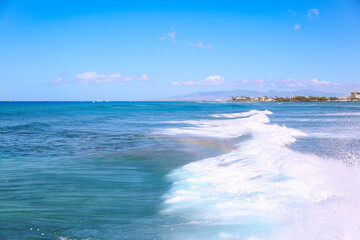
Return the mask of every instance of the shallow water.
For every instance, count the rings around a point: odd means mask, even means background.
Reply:
[[[356,239],[360,234],[358,223],[360,216],[359,164],[360,160],[360,103],[260,103],[124,102],[93,103],[85,102],[2,102],[0,109],[0,239]]]

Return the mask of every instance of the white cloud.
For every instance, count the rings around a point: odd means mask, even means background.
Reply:
[[[55,79],[56,80],[51,81],[51,83],[56,85],[62,83],[67,82],[69,81],[61,77],[59,77]]]
[[[139,76],[135,76],[134,79],[141,81],[149,81],[150,79],[147,74],[143,74]]]
[[[112,74],[108,75],[104,74],[100,74],[96,72],[84,72],[86,73],[78,74],[76,77],[77,82],[81,84],[89,84],[94,83],[98,84],[107,83],[116,83],[116,82],[121,84],[123,80],[128,81],[129,81],[132,79],[124,77],[120,74]]]
[[[133,80],[133,78],[132,77],[124,76],[123,77],[118,80],[120,81],[116,81],[117,83],[122,84],[125,82],[128,82]]]
[[[339,84],[339,83],[327,81],[321,81],[316,78],[312,79],[306,82],[310,85],[313,86],[338,86]]]
[[[173,82],[172,85],[175,86],[214,86],[223,85],[225,84],[225,80],[224,77],[220,76],[210,76],[200,81],[181,81]]]
[[[281,87],[302,89],[307,88],[315,88],[324,90],[325,89],[334,89],[342,85],[337,82],[335,82],[320,80],[318,78],[314,78],[309,80],[298,80],[290,78],[278,80],[279,81],[268,81],[263,79],[253,80],[247,80],[249,79],[230,81],[225,81],[224,77],[216,75],[210,76],[200,81],[180,81],[172,82],[173,86],[229,86],[242,86],[246,85],[251,86],[259,86],[260,84],[265,87]]]
[[[319,15],[319,10],[317,9],[310,9],[308,12],[307,16],[309,19],[313,19],[315,17],[316,19]]]
[[[278,82],[280,86],[281,85],[285,85],[287,87],[301,88],[306,87],[332,87],[339,86],[339,83],[335,82],[325,81],[321,81],[316,78],[314,78],[310,80],[302,81],[293,79],[289,78],[291,79],[283,79]]]
[[[161,40],[165,40],[170,39],[173,45],[176,45],[176,36],[177,32],[173,31],[166,34],[163,34],[160,38]]]
[[[206,80],[204,80],[200,82],[204,85],[221,85],[223,84],[225,80],[224,81],[224,77],[220,76],[210,76],[205,79]]]
[[[196,41],[198,42],[193,42],[189,41],[189,45],[195,47],[206,49],[213,49],[213,45],[211,44],[205,44],[200,40]]]
[[[285,79],[279,80],[279,84],[281,85],[284,85],[288,87],[304,87],[307,85],[302,81],[301,81],[293,79],[289,78],[291,79]]]
[[[296,31],[300,30],[301,26],[300,24],[295,24],[294,27],[295,32]]]
[[[242,85],[257,86],[261,85],[260,84],[264,86],[269,85],[273,84],[272,83],[268,81],[266,81],[262,79],[254,80],[245,79],[243,80],[238,80],[232,81],[227,83],[227,85],[231,85],[235,86]]]
[[[256,80],[251,80],[245,79],[241,80],[225,81],[224,77],[215,75],[216,76],[210,76],[200,81],[180,81],[172,82],[173,87],[174,86],[221,86],[219,85],[226,86],[237,86],[250,85],[254,85],[258,86],[261,82],[262,85],[269,85],[269,82],[266,81],[262,79]]]
[[[122,84],[125,82],[131,81],[134,79],[142,81],[146,81],[151,79],[145,74],[138,76],[137,75],[132,77],[126,76],[124,76],[120,74],[109,74],[109,75],[97,73],[98,72],[84,72],[86,73],[78,74],[76,76],[76,82],[80,83],[81,84],[98,84],[113,83]]]

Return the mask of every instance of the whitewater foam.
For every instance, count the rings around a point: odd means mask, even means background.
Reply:
[[[223,114],[219,114],[211,115],[212,117],[223,118],[231,118],[246,117],[261,113],[266,114],[272,114],[272,112],[265,110],[266,111],[251,110],[247,112],[233,113]]]
[[[235,150],[223,155],[191,163],[173,171],[167,176],[172,183],[170,191],[164,196],[164,214],[176,214],[181,216],[190,223],[225,226],[230,225],[241,226],[250,229],[259,227],[272,229],[264,236],[258,236],[252,231],[240,234],[234,229],[220,232],[214,239],[251,239],[355,239],[360,233],[355,221],[360,215],[360,210],[356,203],[360,200],[360,191],[356,188],[360,181],[360,175],[358,169],[350,168],[340,162],[322,159],[314,155],[296,152],[290,149],[288,145],[294,143],[297,137],[305,137],[306,134],[298,130],[271,124],[268,116],[271,112],[254,110],[245,113],[223,114],[214,115],[211,117],[224,118],[228,119],[189,121],[182,122],[193,126],[166,129],[161,132],[170,135],[191,135],[216,138],[234,138],[247,134],[251,135],[250,139],[237,145]]]

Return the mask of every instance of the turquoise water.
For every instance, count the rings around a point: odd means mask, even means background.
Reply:
[[[359,165],[360,157],[360,103],[251,103],[163,102],[1,102],[0,110],[0,239],[254,239],[356,239],[360,232],[358,227],[360,191],[358,187],[360,183]]]

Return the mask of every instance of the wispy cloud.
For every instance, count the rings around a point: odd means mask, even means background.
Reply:
[[[335,82],[325,81],[321,81],[316,78],[314,78],[306,82],[310,85],[313,86],[339,86],[339,83]]]
[[[132,79],[124,77],[120,74],[109,74],[109,75],[97,73],[98,72],[84,72],[86,73],[78,74],[76,77],[76,81],[81,84],[89,84],[93,83],[97,84],[110,83],[118,83],[122,84],[125,81],[129,81]]]
[[[289,78],[290,79],[283,79],[278,81],[278,83],[280,86],[293,87],[297,88],[312,87],[336,87],[340,85],[340,84],[336,82],[324,81],[319,80],[316,78],[314,78],[310,80],[300,81],[302,80],[297,80]]]
[[[200,81],[180,81],[172,82],[172,86],[234,86],[238,87],[241,86],[258,87],[260,84],[266,88],[272,87],[277,88],[284,89],[307,89],[330,90],[334,90],[344,86],[340,83],[336,82],[321,80],[317,78],[313,78],[309,80],[299,80],[291,78],[276,80],[278,81],[273,81],[261,79],[257,79],[250,80],[246,79],[240,80],[225,81],[225,78],[221,76],[216,75],[214,76],[210,76]]]
[[[262,79],[256,80],[242,79],[244,80],[236,80],[226,81],[224,77],[222,76],[214,75],[216,76],[210,76],[200,81],[180,81],[172,82],[173,87],[174,86],[257,86],[260,84],[265,85],[269,85],[273,86],[273,84],[269,82]]]
[[[165,40],[170,39],[171,43],[174,45],[176,45],[176,36],[178,33],[174,31],[174,27],[171,27],[171,29],[172,31],[168,33],[164,34],[160,37],[161,40]]]
[[[294,27],[295,32],[296,31],[300,30],[301,26],[300,24],[295,24]]]
[[[214,75],[216,76],[210,76],[200,81],[180,81],[172,82],[172,85],[175,86],[214,86],[223,85],[225,84],[225,80],[224,77]]]
[[[308,17],[310,19],[317,18],[319,15],[319,10],[317,9],[312,9],[308,10],[307,18]]]
[[[260,84],[263,86],[267,87],[286,88],[296,88],[300,89],[305,88],[315,88],[323,90],[328,89],[333,89],[343,85],[339,84],[341,83],[328,81],[320,80],[317,78],[313,78],[309,80],[299,80],[291,78],[285,78],[287,79],[282,79],[275,81],[271,81],[262,79],[254,80],[247,80],[235,81],[227,83],[229,85],[240,85],[257,86]]]
[[[147,74],[143,74],[139,76],[134,76],[135,81],[136,80],[143,81],[149,81],[150,79],[148,75]]]
[[[61,77],[59,77],[50,82],[51,84],[56,85],[63,83],[68,82],[68,80]]]
[[[302,81],[301,81],[289,78],[290,79],[282,79],[278,81],[278,82],[280,86],[283,85],[281,86],[292,87],[304,87],[307,85]]]
[[[145,74],[138,76],[128,77],[130,76],[124,76],[120,74],[108,74],[108,75],[95,72],[86,72],[81,74],[77,74],[75,78],[77,83],[82,84],[98,84],[113,83],[122,84],[125,82],[132,81],[133,79],[142,81],[146,80],[150,80],[150,78]]]
[[[250,82],[250,80],[246,79],[239,81],[243,84],[249,84]]]
[[[213,45],[211,44],[205,44],[200,40],[196,41],[198,42],[193,42],[189,41],[189,45],[195,47],[206,49],[213,49]]]
[[[294,10],[290,9],[287,11],[294,16],[295,18],[297,14]]]
[[[245,79],[243,80],[237,80],[229,82],[228,85],[239,86],[243,85],[252,86],[259,86],[260,84],[264,86],[274,86],[273,82],[267,81],[263,79],[253,80]]]

